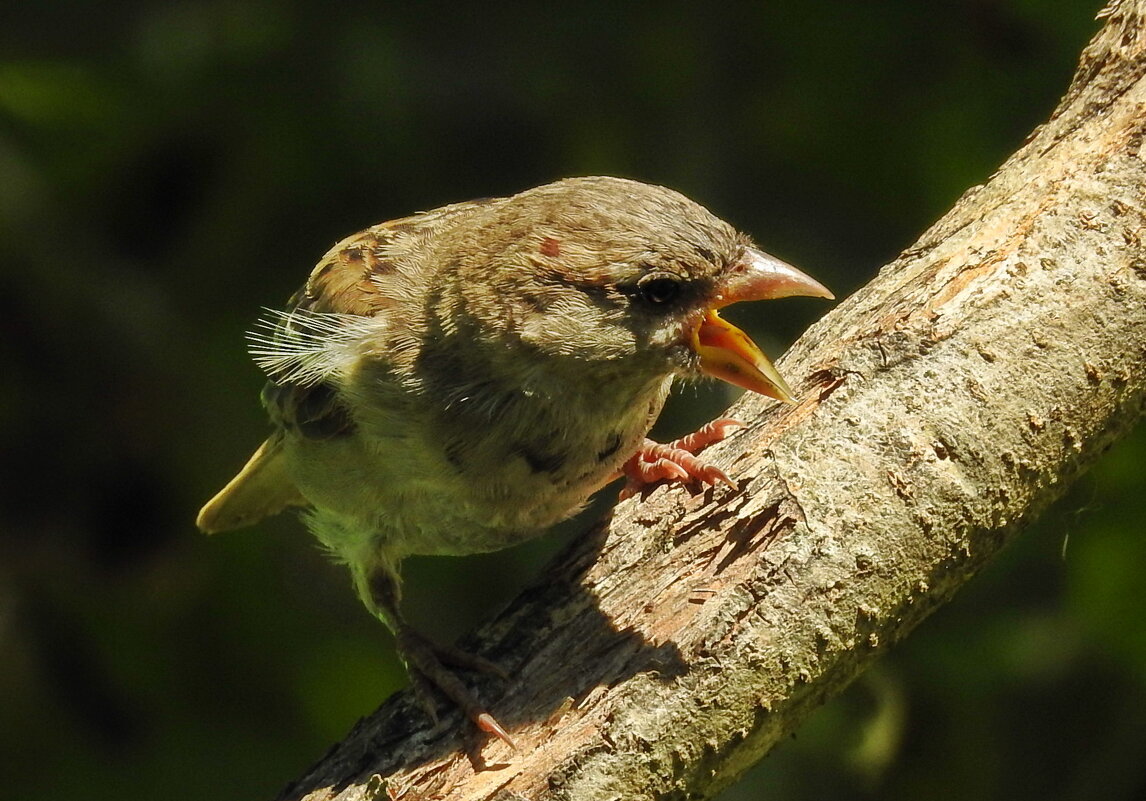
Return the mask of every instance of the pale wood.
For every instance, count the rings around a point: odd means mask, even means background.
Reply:
[[[811,329],[781,364],[805,401],[789,409],[753,397],[732,411],[753,426],[708,453],[741,483],[737,493],[722,488],[693,497],[681,489],[658,489],[648,500],[622,502],[613,519],[567,553],[470,645],[506,667],[515,678],[492,710],[522,746],[518,755],[496,740],[464,753],[457,714],[432,729],[406,692],[390,700],[281,795],[285,799],[608,799],[708,798],[728,784],[952,594],[1143,414],[1146,382],[1146,0],[1108,7],[1105,26],[1084,52],[1076,78],[1058,110],[985,186],[973,188],[909,250]],[[499,683],[483,682],[484,698],[499,699]]]

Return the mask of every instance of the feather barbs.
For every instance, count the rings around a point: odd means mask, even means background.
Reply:
[[[346,372],[357,362],[367,341],[377,336],[380,321],[376,318],[350,314],[316,312],[300,309],[285,311],[268,308],[247,335],[249,353],[257,364],[270,379],[278,383],[292,383],[309,386]]]

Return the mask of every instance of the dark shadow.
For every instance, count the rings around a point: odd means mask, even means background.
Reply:
[[[687,666],[674,642],[655,646],[634,630],[619,631],[582,584],[584,576],[598,558],[612,519],[611,508],[583,535],[561,551],[501,614],[458,642],[460,648],[496,662],[512,676],[510,683],[494,677],[466,672],[460,674],[502,725],[511,731],[525,723],[548,720],[571,702],[575,705],[598,687],[615,685],[641,672],[653,672],[667,682],[686,673]],[[278,797],[282,801],[300,798],[323,787],[337,793],[356,783],[366,783],[373,772],[385,775],[442,758],[460,748],[468,752],[476,770],[498,767],[481,764],[477,755],[484,738],[456,709],[440,706],[441,719],[435,726],[420,708],[408,688],[392,695],[379,709],[356,724],[344,740],[331,748],[304,776],[287,786]],[[405,743],[417,732],[424,738],[417,748]],[[547,658],[550,647],[563,649],[558,658]]]

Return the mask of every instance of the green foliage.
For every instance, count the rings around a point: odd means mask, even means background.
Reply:
[[[9,11],[0,34],[0,251],[10,290],[0,329],[0,653],[0,775],[10,797],[267,799],[404,680],[384,631],[357,606],[341,569],[327,563],[293,520],[208,540],[193,531],[194,513],[263,436],[258,373],[243,353],[243,335],[262,307],[282,302],[330,243],[368,224],[446,202],[511,192],[570,174],[612,173],[670,184],[701,201],[846,295],[998,165],[1052,109],[1095,22],[1096,6],[1064,0],[851,3],[840,0],[730,4],[588,2],[518,6],[254,0],[108,3],[43,1]],[[1140,745],[1146,732],[1146,630],[1141,625],[1144,436],[1125,442],[961,596],[729,794],[726,798],[1133,798],[1146,788]],[[491,609],[521,585],[553,548],[552,542],[474,560],[420,560],[411,566],[412,612],[451,635],[475,621],[452,610]],[[740,318],[773,354],[791,341],[819,308],[793,300]],[[673,405],[663,430],[681,432],[724,402],[716,392],[688,390]]]

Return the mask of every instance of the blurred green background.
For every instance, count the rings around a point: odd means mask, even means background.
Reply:
[[[365,225],[448,202],[517,191],[568,174],[622,174],[679,188],[846,296],[996,167],[1053,108],[1096,24],[1097,3],[1079,0],[787,1],[750,3],[398,4],[304,0],[121,2],[41,0],[0,10],[0,260],[11,293],[0,323],[0,783],[6,798],[268,799],[404,681],[386,633],[357,606],[341,568],[328,563],[293,519],[275,520],[250,531],[206,539],[192,529],[196,508],[229,477],[267,430],[256,398],[261,378],[244,353],[243,334],[264,306],[280,305],[330,244]],[[1126,799],[1146,797],[1146,649],[1143,594],[1146,435],[1127,439],[959,597],[727,794],[725,799]],[[450,637],[493,614],[577,525],[518,551],[464,560],[416,560],[408,566],[412,615]],[[797,299],[738,316],[776,354],[824,307]],[[670,408],[661,433],[680,433],[728,401],[718,390],[688,391]]]

